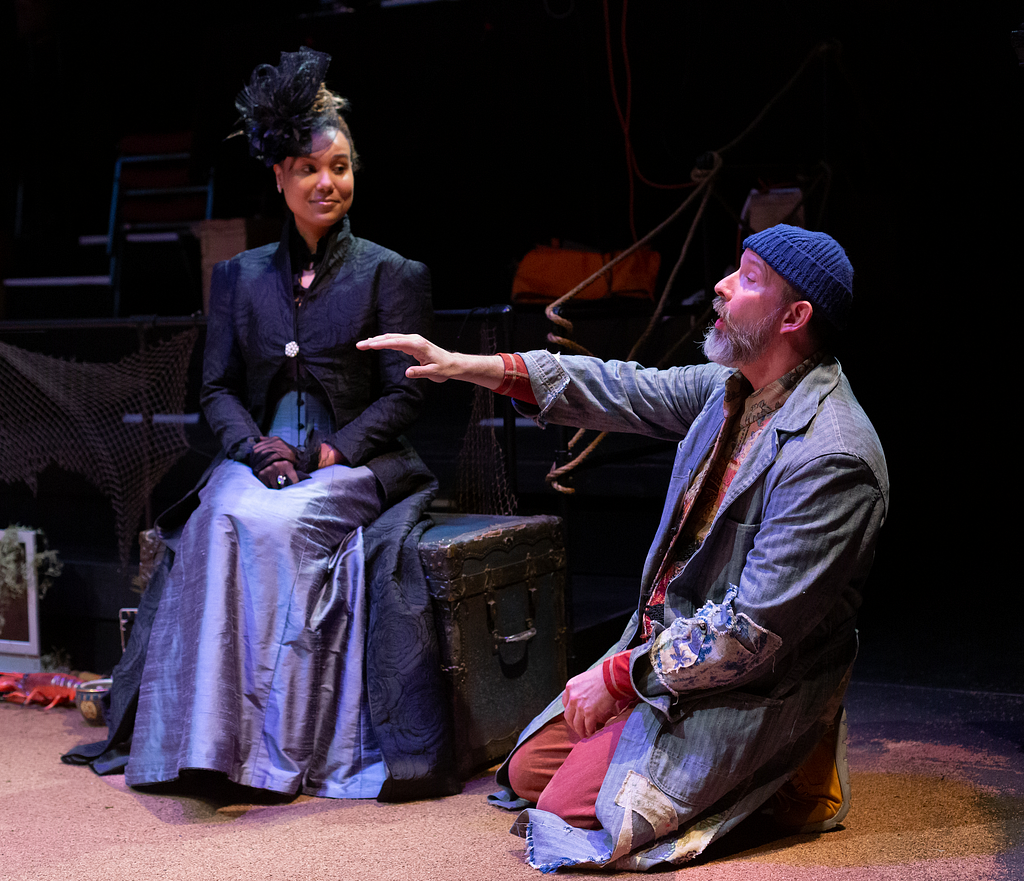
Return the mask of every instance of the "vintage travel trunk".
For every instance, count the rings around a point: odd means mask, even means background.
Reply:
[[[504,758],[530,720],[560,692],[566,681],[567,636],[564,612],[565,552],[560,518],[549,516],[431,515],[436,524],[425,532],[418,547],[434,603],[442,660],[451,688],[459,774],[465,777]]]

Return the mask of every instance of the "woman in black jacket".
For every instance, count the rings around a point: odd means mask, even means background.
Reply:
[[[329,55],[303,50],[282,54],[280,66],[261,65],[237,100],[252,153],[271,167],[288,209],[281,243],[245,252],[213,269],[201,404],[223,450],[194,494],[158,521],[176,555],[165,577],[149,640],[125,780],[133,786],[175,780],[185,768],[218,771],[237,783],[282,792],[341,797],[405,798],[450,793],[459,787],[451,772],[450,740],[429,601],[414,549],[436,482],[402,436],[421,407],[421,392],[404,374],[412,359],[397,353],[357,352],[355,342],[373,334],[427,328],[432,317],[428,268],[351,234],[349,220],[357,159],[348,127],[338,112],[344,102],[322,86]]]

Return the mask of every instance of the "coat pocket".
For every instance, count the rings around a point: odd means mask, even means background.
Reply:
[[[779,733],[785,706],[783,701],[742,692],[734,691],[705,697],[693,702],[676,722],[662,727],[656,738],[649,764],[651,779],[666,794],[697,811],[707,808],[754,773],[779,747]]]

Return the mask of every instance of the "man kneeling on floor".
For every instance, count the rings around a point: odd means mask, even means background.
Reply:
[[[409,377],[466,380],[512,396],[538,421],[679,440],[663,514],[644,568],[638,609],[619,641],[591,669],[569,680],[563,693],[531,723],[497,775],[505,789],[491,800],[508,808],[526,808],[512,829],[526,838],[529,864],[546,872],[564,866],[640,869],[690,860],[752,813],[768,804],[786,831],[824,831],[840,823],[850,806],[843,698],[856,652],[856,614],[888,502],[888,482],[882,446],[828,345],[843,328],[852,302],[852,266],[837,241],[824,234],[781,224],[746,238],[739,270],[717,283],[716,320],[703,345],[711,364],[663,369],[539,351],[481,357],[448,352],[417,336],[388,334],[359,343],[362,348],[395,348],[419,359]]]

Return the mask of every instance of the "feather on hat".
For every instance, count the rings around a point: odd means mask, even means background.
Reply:
[[[261,64],[254,69],[248,83],[236,97],[235,105],[241,116],[242,128],[232,135],[244,134],[248,138],[250,154],[269,167],[289,156],[309,154],[315,136],[338,128],[338,112],[346,102],[323,87],[324,78],[331,59],[330,55],[303,47],[296,52],[281,52],[279,65]]]

